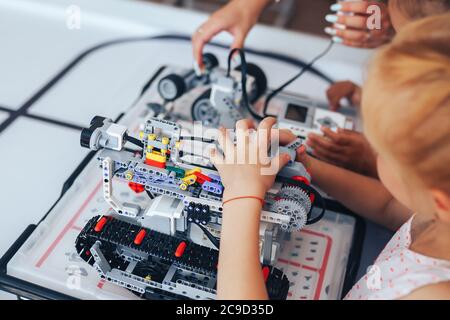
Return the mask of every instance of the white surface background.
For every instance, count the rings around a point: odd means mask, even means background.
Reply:
[[[2,42],[0,53],[0,106],[17,109],[55,74],[82,51],[100,42],[126,36],[139,36],[164,33],[192,33],[207,16],[198,13],[134,1],[117,0],[0,0],[0,38]],[[63,183],[88,151],[79,148],[79,135],[77,131],[21,117],[0,134],[0,166],[4,168],[0,184],[0,257],[28,224],[37,222],[57,198]],[[87,125],[92,116],[99,114],[114,118],[134,101],[142,86],[162,64],[192,65],[190,43],[176,43],[159,41],[121,45],[98,51],[85,59],[52,89],[30,108],[29,113],[69,122],[82,126]],[[303,34],[257,26],[251,34],[246,45],[255,49],[274,51],[309,60],[325,48],[328,41]],[[316,66],[336,79],[352,79],[358,82],[362,80],[362,68],[368,59],[369,52],[337,46]],[[270,86],[276,86],[295,73],[296,69],[279,63],[260,58],[248,57],[251,61],[259,64],[268,73]],[[323,90],[327,87],[315,77],[306,76],[289,89],[324,100]],[[80,30],[69,30],[66,26],[65,9],[72,4],[78,5],[82,12]],[[214,48],[222,60],[226,57],[226,51]],[[229,42],[230,38],[226,35],[220,35],[217,40]],[[0,111],[0,123],[7,114]]]

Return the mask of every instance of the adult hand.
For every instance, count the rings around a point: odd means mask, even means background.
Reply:
[[[325,16],[327,21],[334,25],[325,29],[325,32],[333,37],[333,41],[352,47],[361,48],[376,48],[388,42],[392,39],[394,33],[391,22],[387,5],[380,1],[369,1],[362,0],[358,1],[340,1],[329,8],[336,13]]]
[[[231,48],[242,48],[244,44],[247,35],[251,29],[256,23],[262,11],[269,1],[267,0],[233,0],[210,16],[208,20],[199,27],[192,38],[194,59],[199,66],[203,68],[202,54],[205,44],[211,40],[214,36],[223,31],[229,32],[234,38]]]

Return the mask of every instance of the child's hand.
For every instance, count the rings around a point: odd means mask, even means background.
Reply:
[[[296,161],[301,163],[306,167],[304,168],[308,169],[311,167],[311,160],[310,156],[308,156],[306,148],[307,147],[303,144],[301,147],[296,150]],[[287,145],[297,139],[296,135],[292,133],[292,131],[285,129],[281,129],[278,131],[280,144],[284,146]]]
[[[365,1],[341,1],[331,6],[331,10],[337,13],[325,16],[328,22],[333,23],[332,27],[327,27],[325,30],[326,33],[332,36],[334,41],[351,47],[362,48],[376,48],[390,41],[394,34],[387,5],[379,1]],[[380,26],[376,25],[377,17],[373,16],[378,12],[380,13]],[[379,11],[375,11],[371,8],[377,8]]]
[[[253,130],[253,124],[248,120],[241,120],[236,123],[236,146],[231,140],[225,128],[220,130],[219,143],[224,155],[220,154],[214,149],[210,158],[218,170],[225,189],[223,200],[241,196],[252,196],[264,198],[266,192],[273,185],[277,173],[289,162],[290,158],[288,154],[280,154],[271,159],[267,157],[271,139],[278,133],[278,130],[271,129],[276,122],[275,118],[270,117],[265,119],[260,123],[257,131]]]
[[[369,143],[361,133],[354,131],[339,129],[337,133],[325,127],[321,129],[325,136],[321,136],[314,134],[310,134],[308,137],[307,143],[313,150],[313,155],[320,159],[335,165],[366,175],[377,177],[376,162],[376,157]]]
[[[260,15],[268,0],[235,0],[228,3],[228,4],[211,15],[208,20],[199,27],[192,38],[194,58],[200,67],[203,67],[202,54],[204,45],[208,42],[217,34],[223,31],[229,32],[234,38],[231,48],[243,48],[245,39],[250,30],[256,23]]]
[[[327,96],[330,106],[331,111],[338,111],[341,107],[340,102],[342,98],[348,98],[351,102],[353,106],[359,106],[361,101],[361,94],[362,90],[361,87],[350,81],[340,81],[342,82],[337,82],[330,86],[327,91]]]

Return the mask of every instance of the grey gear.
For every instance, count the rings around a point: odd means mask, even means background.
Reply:
[[[296,186],[286,185],[287,186],[283,186],[277,196],[284,199],[289,199],[294,200],[300,203],[304,208],[307,213],[309,213],[311,209],[312,204],[309,196],[307,192],[306,192],[301,188]]]
[[[279,214],[286,215],[290,217],[290,221],[281,225],[282,230],[289,232],[296,231],[302,229],[306,225],[307,219],[307,213],[301,203],[292,199],[281,199],[274,202],[271,206],[271,210]]]

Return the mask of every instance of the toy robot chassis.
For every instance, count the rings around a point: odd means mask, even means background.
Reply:
[[[206,139],[202,136],[182,136],[182,126],[169,121],[155,118],[148,119],[138,139],[130,136],[126,127],[117,124],[106,118],[94,117],[90,127],[83,130],[81,136],[81,145],[92,150],[98,150],[97,157],[101,164],[104,198],[113,210],[111,214],[94,217],[86,225],[76,239],[76,248],[79,255],[97,270],[100,276],[108,281],[128,289],[142,297],[153,299],[215,299],[222,205],[223,187],[219,176],[213,165],[194,152],[185,153],[184,145],[194,141],[207,148],[217,145],[213,138]],[[322,212],[313,217],[312,206],[323,198],[309,185],[310,176],[301,164],[294,161],[296,149],[302,144],[300,139],[279,150],[290,154],[292,161],[278,175],[274,186],[266,195],[261,217],[260,246],[262,267],[270,299],[286,299],[289,288],[289,280],[281,271],[274,267],[280,243],[289,233],[321,219],[325,210],[322,204]],[[146,192],[151,200],[146,208],[130,203],[123,203],[113,195],[113,179],[125,181],[137,193]],[[139,148],[131,149],[126,147],[128,141]],[[200,239],[194,235],[200,232],[205,236]]]

